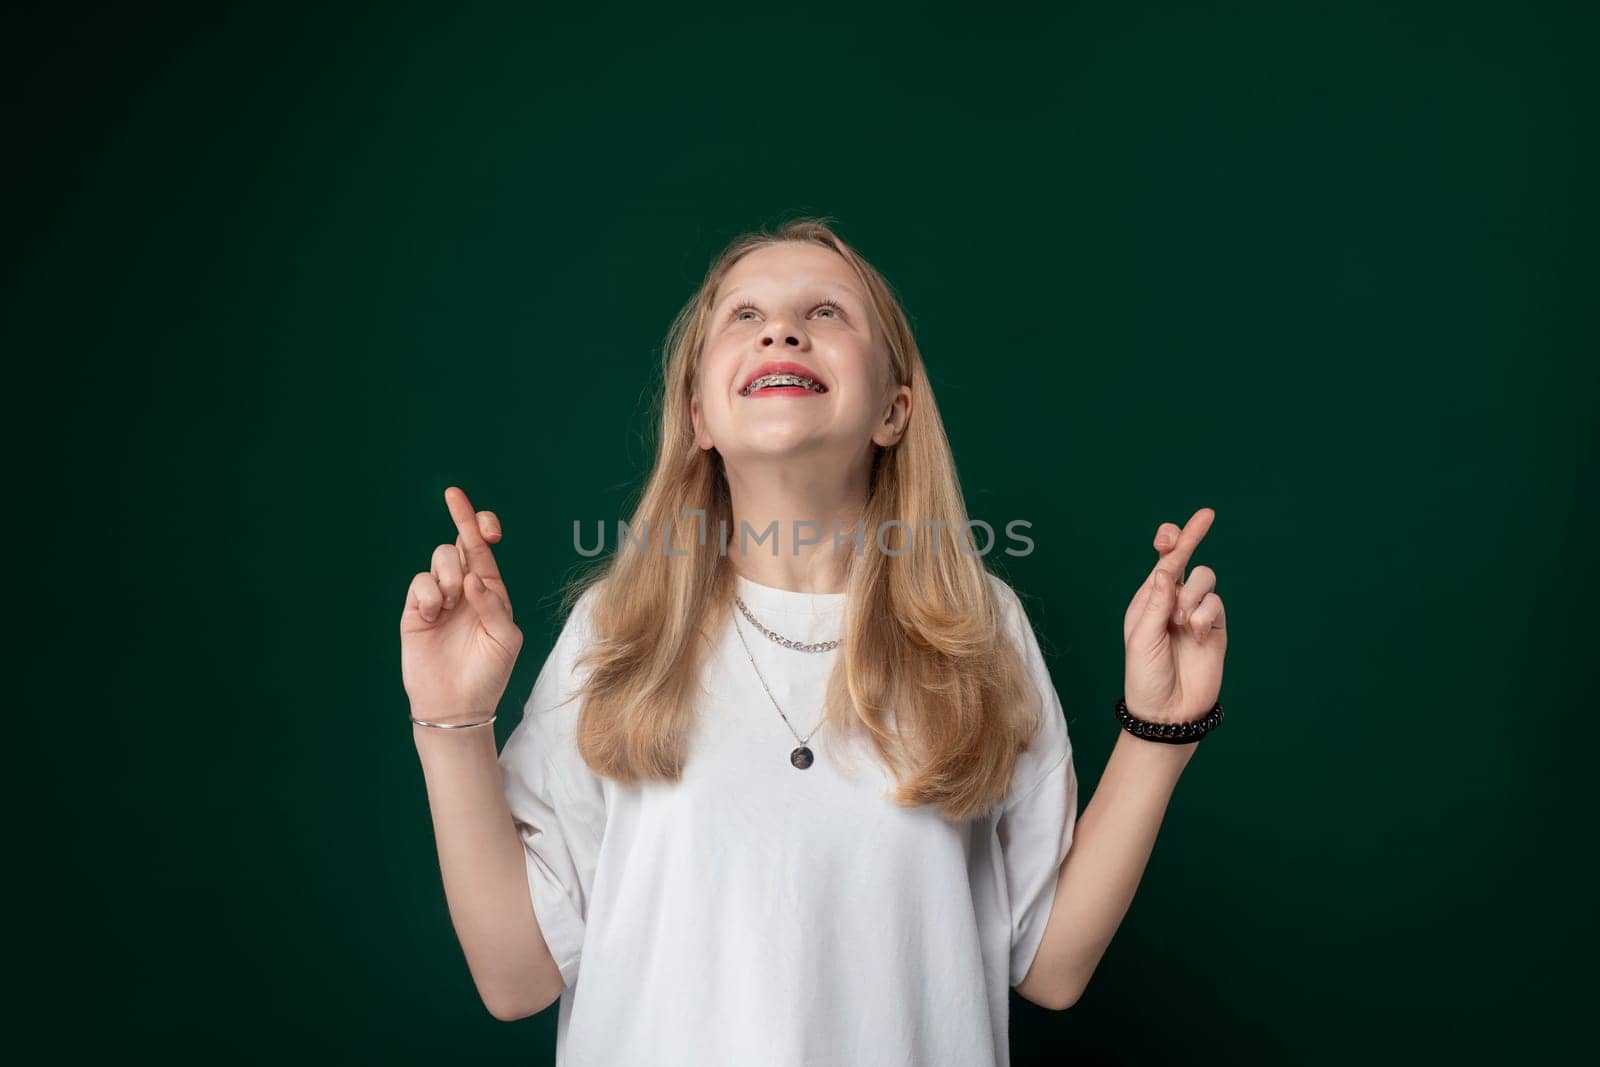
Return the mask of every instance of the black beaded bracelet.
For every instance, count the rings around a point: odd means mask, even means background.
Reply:
[[[1138,719],[1131,715],[1123,697],[1119,697],[1115,711],[1119,723],[1129,733],[1146,740],[1174,744],[1184,744],[1199,741],[1218,726],[1223,718],[1222,706],[1219,701],[1200,719],[1186,722],[1170,723],[1157,723]]]

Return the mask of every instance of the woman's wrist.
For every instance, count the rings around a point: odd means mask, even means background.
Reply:
[[[1119,758],[1139,768],[1138,776],[1140,781],[1155,782],[1167,776],[1173,785],[1201,746],[1198,741],[1182,743],[1155,743],[1120,730],[1113,752],[1123,753]]]
[[[1162,718],[1146,719],[1131,711],[1124,696],[1118,700],[1114,709],[1116,718],[1124,731],[1142,740],[1186,747],[1204,738],[1221,724],[1224,712],[1219,701],[1206,712],[1197,718],[1166,719]]]
[[[496,714],[495,710],[483,711],[463,710],[457,707],[430,707],[413,705],[410,710],[410,719],[415,729],[454,732],[467,730],[481,726],[486,727],[494,721]]]

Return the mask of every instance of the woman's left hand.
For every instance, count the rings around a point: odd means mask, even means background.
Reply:
[[[1202,718],[1219,697],[1227,638],[1223,603],[1214,590],[1217,576],[1209,566],[1196,566],[1185,581],[1185,570],[1192,554],[1213,523],[1215,511],[1204,507],[1195,513],[1181,531],[1174,523],[1163,523],[1156,532],[1155,547],[1160,557],[1126,610],[1124,626],[1125,656],[1124,696],[1129,712],[1136,718],[1156,722],[1185,722]]]

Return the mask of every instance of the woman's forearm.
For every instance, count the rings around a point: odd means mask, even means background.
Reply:
[[[1079,998],[1129,908],[1148,861],[1174,787],[1199,742],[1177,745],[1142,740],[1122,731],[1092,798],[1076,824],[1071,846],[1062,866],[1047,926],[1026,984],[1040,991],[1055,1006],[1066,1008]]]
[[[485,1005],[496,1018],[515,1019],[540,1011],[558,996],[564,983],[538,924],[531,900],[523,845],[505,797],[492,728],[442,730],[413,725],[414,739],[423,769],[448,908],[471,973]]]

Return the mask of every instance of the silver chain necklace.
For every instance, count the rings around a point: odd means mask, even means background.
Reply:
[[[776,643],[795,650],[805,652],[829,652],[838,646],[838,640],[809,643],[797,642],[782,636],[766,628],[753,616],[742,598],[735,595],[734,599],[747,620],[762,634]]]
[[[798,769],[808,769],[814,761],[814,753],[808,746],[809,739],[826,721],[826,713],[805,737],[800,737],[776,700],[764,677],[760,671],[737,619],[733,619],[735,629],[759,681],[775,708],[799,743],[790,755],[791,764]],[[779,643],[806,651],[824,651],[828,650],[789,641],[767,630],[751,617],[743,602],[736,597],[741,610],[756,628]],[[835,641],[816,643],[831,648],[839,644]]]

